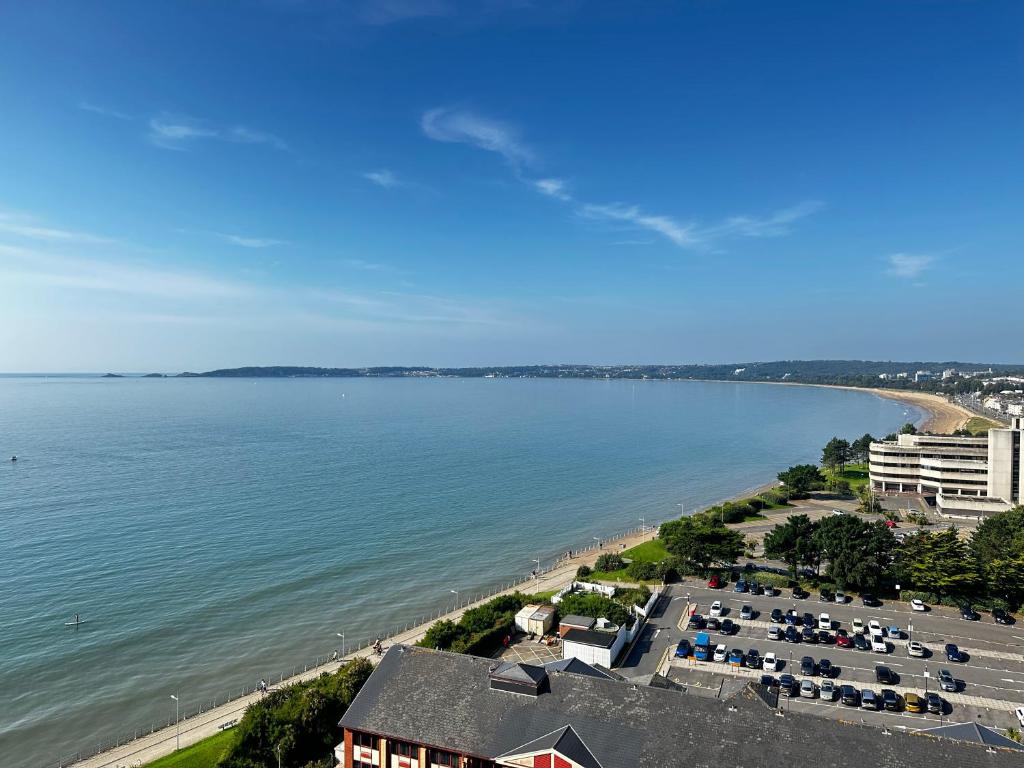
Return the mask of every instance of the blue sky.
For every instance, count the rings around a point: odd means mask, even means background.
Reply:
[[[0,371],[191,370],[246,364],[318,365],[686,362],[835,357],[1020,361],[1021,311],[1023,4],[1016,2],[767,2],[716,0],[641,3],[422,0],[72,3],[39,1],[0,5]]]

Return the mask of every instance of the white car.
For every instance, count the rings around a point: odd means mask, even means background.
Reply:
[[[836,591],[834,598],[834,602],[837,604],[845,604],[847,601],[847,597],[844,592],[840,591]]]
[[[918,641],[909,641],[907,644],[907,651],[909,656],[921,658],[926,655],[926,647]]]
[[[820,613],[818,620],[818,628],[821,630],[832,630],[832,622],[830,617],[828,613]]]
[[[817,692],[817,686],[811,679],[803,679],[800,684],[800,696],[807,698],[814,698]]]
[[[720,617],[722,613],[722,605],[721,601],[715,600],[711,605],[709,611],[709,616],[714,617]]]
[[[841,516],[847,513],[839,509],[834,508],[831,510],[831,514],[835,516]]]
[[[767,633],[767,637],[769,640],[778,641],[782,639],[782,629],[777,625],[774,624],[768,627]]]
[[[913,611],[919,612],[923,612],[927,611],[927,606],[922,600],[914,598],[909,602]]]
[[[1017,718],[1020,725],[1024,728],[1024,707],[1019,707],[1015,709],[1015,714]]]
[[[776,672],[778,668],[778,660],[774,652],[768,652],[763,658],[762,665],[763,669],[769,672]]]
[[[726,645],[719,643],[715,648],[713,655],[713,662],[724,662],[727,657],[727,649]]]
[[[860,634],[865,634],[865,626],[863,622],[860,618],[854,618],[851,623],[851,628],[853,633]]]
[[[883,629],[879,621],[875,619],[873,619],[868,622],[867,629],[868,634],[873,637],[881,637],[884,633]]]
[[[881,653],[889,653],[888,645],[882,637],[878,635],[873,635],[871,639],[871,648],[872,652]]]
[[[836,689],[835,684],[832,680],[826,679],[819,684],[819,695],[822,700],[829,701],[834,701],[836,694]]]

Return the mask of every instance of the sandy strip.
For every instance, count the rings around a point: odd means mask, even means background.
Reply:
[[[923,430],[941,434],[948,434],[963,427],[975,414],[960,405],[951,402],[939,395],[932,393],[914,391],[873,388],[868,390],[881,397],[912,405],[923,409],[929,412],[929,416],[923,426]]]

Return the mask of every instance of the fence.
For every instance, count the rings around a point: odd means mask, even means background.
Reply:
[[[456,601],[454,610],[447,606],[402,624],[396,624],[378,634],[345,642],[346,659],[362,655],[379,640],[391,640],[418,628],[426,629],[426,625],[502,593],[536,581],[543,576],[571,563],[571,559],[600,549],[609,544],[640,533],[655,530],[652,526],[631,528],[577,549],[570,550],[572,554],[562,553],[555,557],[547,567],[543,566],[528,575],[500,583],[487,590]],[[64,768],[165,729],[173,728],[176,724],[174,716],[143,727],[125,731],[111,738],[102,739],[82,750],[61,755],[56,762],[47,763],[41,768]],[[181,707],[177,723],[183,733],[206,723],[188,723],[192,719],[257,692],[258,686],[254,684],[230,690],[222,696]],[[264,675],[263,679],[272,685],[284,684],[301,675],[339,663],[331,654],[321,656],[285,671]],[[126,768],[142,764],[132,760],[110,761],[110,768]],[[172,732],[167,738],[175,738]]]

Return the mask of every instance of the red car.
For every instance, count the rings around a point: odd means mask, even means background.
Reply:
[[[849,648],[853,646],[853,641],[849,636],[847,630],[843,629],[838,629],[836,632],[835,641],[836,647]]]
[[[707,583],[708,588],[717,589],[722,587],[722,582],[719,576],[716,574],[711,577]]]

